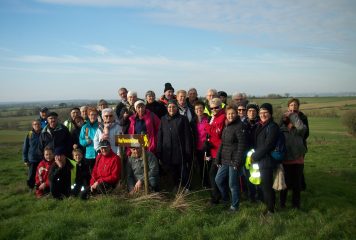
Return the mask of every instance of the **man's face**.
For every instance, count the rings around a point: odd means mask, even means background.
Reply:
[[[119,90],[118,95],[119,93],[120,98],[124,100],[127,100],[127,91],[123,90]]]
[[[127,97],[127,101],[128,101],[130,105],[134,105],[134,104],[137,100],[137,96],[132,95]]]
[[[215,97],[215,95],[212,91],[208,91],[206,95],[206,100],[208,100],[209,101]]]
[[[172,99],[174,94],[173,90],[167,90],[167,92],[166,90],[164,94],[165,96],[168,100]]]
[[[136,158],[140,158],[142,154],[142,149],[140,148],[133,147],[135,148],[131,148],[131,156]]]
[[[50,128],[55,128],[57,125],[57,121],[58,123],[57,118],[58,117],[52,116],[51,116],[47,118],[47,121]]]
[[[75,117],[80,116],[81,112],[80,114],[80,110],[76,109],[73,109],[70,114],[73,121],[75,118]]]
[[[192,90],[188,92],[188,96],[189,100],[193,101],[194,100],[197,98],[197,92],[194,90]]]
[[[248,119],[252,120],[256,119],[257,115],[257,113],[256,109],[252,108],[249,108],[247,112]]]
[[[42,119],[46,119],[47,117],[47,112],[40,112],[40,116]]]

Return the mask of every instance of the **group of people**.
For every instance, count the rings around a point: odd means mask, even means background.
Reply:
[[[192,186],[192,178],[199,179],[199,187],[211,190],[211,204],[228,203],[230,212],[238,211],[242,191],[246,193],[251,202],[262,201],[266,204],[266,214],[272,214],[275,209],[275,192],[272,187],[273,183],[273,173],[277,165],[271,154],[275,147],[280,132],[284,133],[287,152],[282,162],[287,188],[280,192],[280,206],[285,208],[288,190],[292,190],[292,206],[300,209],[300,193],[303,187],[303,176],[304,158],[307,149],[306,140],[309,134],[309,130],[307,117],[299,111],[300,101],[292,97],[288,102],[288,107],[279,123],[273,120],[273,106],[269,103],[257,104],[249,102],[245,93],[234,93],[228,104],[226,92],[208,89],[204,100],[199,100],[196,88],[175,91],[171,83],[165,83],[163,94],[157,101],[154,91],[147,91],[143,99],[139,99],[135,91],[128,91],[124,87],[117,90],[121,100],[114,108],[110,108],[105,100],[99,100],[97,107],[87,106],[71,109],[70,118],[62,124],[58,122],[58,114],[41,108],[40,119],[33,121],[31,130],[26,136],[23,148],[23,158],[28,168],[28,186],[35,190],[38,197],[49,194],[56,198],[61,198],[73,195],[86,199],[92,194],[109,193],[121,182],[127,183],[127,189],[130,194],[138,193],[144,189],[144,177],[143,150],[148,159],[148,182],[150,191],[159,191],[163,189],[174,192],[179,191],[187,192],[196,186]],[[138,147],[121,148],[115,145],[115,137],[120,134],[145,134],[150,142],[145,150]],[[250,181],[251,172],[245,165],[246,154],[253,148],[253,153],[250,157],[250,162],[258,164],[261,180],[259,185]]]

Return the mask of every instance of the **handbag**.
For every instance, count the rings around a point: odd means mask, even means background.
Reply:
[[[284,172],[283,165],[281,164],[279,164],[276,169],[275,171],[273,187],[274,190],[279,191],[287,189],[286,182],[285,184]]]

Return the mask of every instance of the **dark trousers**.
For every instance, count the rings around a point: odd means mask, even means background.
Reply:
[[[85,160],[89,167],[90,177],[91,175],[91,173],[94,167],[95,163],[95,159],[96,161],[95,157],[94,159],[85,159]]]
[[[221,195],[218,187],[215,181],[215,178],[217,174],[218,170],[218,168],[216,164],[215,163],[215,159],[211,159],[210,161],[207,161],[207,163],[209,171],[209,176],[210,184],[212,189],[211,194],[211,202],[214,203],[218,203],[221,197]]]
[[[302,178],[303,174],[304,164],[284,164],[283,166],[284,170],[285,180],[287,186],[287,190],[282,190],[280,194],[280,204],[283,208],[286,204],[288,190],[292,190],[292,206],[295,208],[300,208],[300,195],[302,187]]]
[[[265,204],[266,204],[268,211],[273,212],[274,212],[275,204],[275,193],[273,187],[272,189],[273,183],[273,169],[271,168],[269,169],[260,169],[261,177],[261,186],[263,194]]]
[[[35,185],[35,179],[37,167],[39,164],[39,162],[29,162],[28,170],[27,185],[30,189],[33,189]]]

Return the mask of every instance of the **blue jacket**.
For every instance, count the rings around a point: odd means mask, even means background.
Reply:
[[[38,152],[39,142],[40,133],[41,132],[37,133],[32,129],[32,130],[28,132],[24,141],[23,148],[23,158],[24,162],[29,162],[31,163],[36,162],[40,162],[42,159],[42,154]]]
[[[92,125],[89,120],[82,126],[79,138],[79,144],[86,148],[85,154],[85,158],[88,159],[95,159],[97,154],[95,149],[94,148],[94,137],[96,132],[98,128],[98,121],[95,121]],[[87,138],[91,140],[91,143],[89,144],[88,145]],[[88,131],[88,134],[85,133]]]

